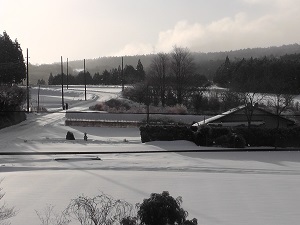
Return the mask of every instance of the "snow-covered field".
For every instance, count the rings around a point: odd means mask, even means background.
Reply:
[[[300,218],[299,210],[300,206],[300,152],[245,152],[235,153],[205,152],[186,153],[116,154],[99,154],[99,152],[163,150],[198,150],[203,148],[186,141],[141,143],[138,128],[112,128],[70,127],[64,126],[65,114],[64,110],[49,114],[30,114],[27,121],[11,127],[0,130],[0,152],[46,152],[77,151],[81,153],[87,151],[96,153],[89,155],[85,154],[67,155],[0,155],[0,177],[4,179],[1,185],[6,193],[4,198],[7,204],[16,207],[19,211],[16,217],[10,220],[12,225],[30,224],[35,225],[41,224],[34,210],[41,210],[48,204],[55,205],[57,210],[61,210],[66,207],[70,200],[82,194],[93,196],[100,192],[135,203],[140,202],[154,192],[160,193],[166,190],[174,197],[183,196],[183,208],[189,212],[189,218],[197,217],[198,224],[209,225],[245,225],[261,224],[280,225],[285,224],[294,225],[299,224]],[[70,103],[72,110],[81,111],[86,110],[97,101],[102,101],[119,95],[120,87],[95,87],[88,89],[88,100],[84,101],[83,88],[71,87],[68,95],[74,99]],[[59,108],[61,95],[59,87],[53,88],[48,87],[44,94],[45,105]],[[73,131],[76,141],[65,141],[66,131]],[[83,132],[88,133],[88,142],[83,141]],[[57,99],[49,104],[48,99]],[[102,160],[94,160],[97,156]]]

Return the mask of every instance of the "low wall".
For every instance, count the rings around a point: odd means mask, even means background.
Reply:
[[[73,126],[92,127],[139,127],[142,125],[144,125],[140,122],[126,121],[121,122],[115,121],[82,121],[66,120],[65,123],[66,126]]]

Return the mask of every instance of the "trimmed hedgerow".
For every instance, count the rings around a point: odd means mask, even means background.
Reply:
[[[296,127],[292,128],[285,128],[275,129],[253,128],[249,129],[247,128],[239,128],[235,129],[235,132],[240,135],[243,136],[246,141],[247,144],[251,146],[261,146],[282,147],[300,147],[300,127]]]
[[[155,126],[148,125],[140,127],[140,131],[142,142],[157,141],[187,140],[192,141],[199,146],[218,146],[234,148],[244,148],[246,145],[251,146],[289,147],[300,147],[300,127],[281,129],[250,128],[252,129],[244,128],[237,128],[233,129],[221,127],[200,126],[196,131],[193,127],[173,125],[175,126]]]
[[[193,141],[193,131],[187,126],[177,126],[179,125],[171,126],[157,126],[145,125],[147,126],[142,126],[140,127],[140,131],[141,139],[143,143],[151,141],[167,141],[180,140],[184,140]]]

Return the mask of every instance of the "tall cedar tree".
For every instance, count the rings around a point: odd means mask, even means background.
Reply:
[[[26,68],[23,55],[22,50],[17,40],[13,42],[8,35],[4,30],[3,35],[0,35],[0,84],[17,84],[21,82],[22,80],[26,78]]]

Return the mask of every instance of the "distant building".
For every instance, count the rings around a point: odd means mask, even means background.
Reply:
[[[277,128],[279,122],[279,128],[286,128],[295,126],[295,122],[282,116],[278,116],[275,114],[267,111],[263,109],[256,106],[251,107],[243,106],[235,108],[221,114],[204,120],[197,123],[193,124],[193,126],[198,126],[206,124],[206,125],[224,127],[248,127],[248,122],[246,110],[252,110],[251,127],[272,128]]]

